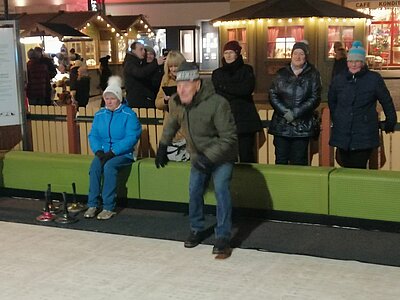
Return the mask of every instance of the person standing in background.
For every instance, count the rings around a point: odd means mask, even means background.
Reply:
[[[76,91],[76,83],[78,79],[78,70],[82,65],[83,67],[83,63],[81,60],[78,60],[74,61],[70,68],[69,76],[70,90],[72,91]]]
[[[332,82],[328,92],[328,103],[330,111],[332,123],[332,130],[329,144],[337,149],[340,159],[340,164],[344,167],[366,169],[368,161],[373,150],[379,146],[379,127],[387,133],[394,132],[397,121],[397,117],[392,98],[388,90],[382,77],[379,73],[369,70],[365,62],[366,53],[360,41],[354,41],[348,54],[347,61],[348,71],[338,74]],[[383,123],[379,123],[377,108],[377,102],[381,103],[386,119]]]
[[[338,41],[334,43],[334,50],[335,54],[334,63],[331,76],[331,81],[338,74],[347,70],[348,69],[347,64],[347,53],[345,48],[344,47],[342,42]]]
[[[112,72],[109,66],[109,60],[111,57],[110,55],[106,55],[106,56],[100,58],[99,60],[100,64],[99,69],[100,83],[99,85],[102,92],[107,88],[108,83],[108,79],[112,76]],[[105,103],[103,97],[101,100],[101,107],[104,107]]]
[[[308,62],[309,49],[307,42],[296,42],[292,48],[291,57],[291,62],[286,66],[278,70],[277,74],[271,85],[269,92],[269,99],[274,111],[268,133],[274,136],[275,156],[275,164],[308,165],[308,149],[310,138],[317,135],[314,114],[316,109],[319,105],[321,100],[321,80],[319,72],[312,64]]]
[[[70,55],[69,56],[70,61],[82,60],[80,59],[82,59],[80,54],[76,53],[75,48],[71,48],[69,51]]]
[[[176,79],[177,71],[179,67],[182,63],[186,61],[183,55],[179,51],[171,50],[168,54],[164,66],[164,75],[162,79],[156,99],[155,104],[157,109],[164,111],[164,124],[168,123],[168,103],[171,98],[176,92],[176,88],[177,84]],[[173,140],[172,144],[168,146],[168,159],[175,161],[187,161],[190,157],[190,156],[186,149],[186,141],[181,131],[178,131],[176,135]]]
[[[104,92],[107,87],[109,77],[112,76],[112,72],[109,66],[109,59],[112,57],[109,55],[105,55],[107,56],[102,57],[99,59],[100,65],[99,69],[100,73],[100,87],[103,92]]]
[[[78,107],[86,107],[89,101],[90,93],[90,81],[91,79],[89,75],[87,67],[83,64],[82,66],[78,68],[78,77],[76,81],[76,87],[75,100],[78,105]]]
[[[157,93],[158,93],[161,81],[164,74],[164,64],[161,64],[150,74],[147,83],[148,87],[152,92],[154,96],[153,100],[155,100]],[[152,62],[156,61],[156,54],[153,48],[149,46],[145,46],[145,59],[147,64],[151,64]]]
[[[30,105],[51,105],[51,82],[50,84],[51,77],[48,64],[42,60],[42,51],[35,48],[28,51],[27,74],[27,79],[26,92],[28,100]]]
[[[155,108],[155,92],[151,90],[148,86],[149,77],[159,66],[163,64],[165,58],[161,57],[158,58],[149,64],[145,62],[145,52],[143,44],[139,42],[133,42],[131,46],[131,51],[127,51],[123,65],[123,70],[125,82],[125,86],[127,95],[126,95],[129,107],[146,108]]]
[[[212,79],[216,92],[228,100],[230,104],[237,128],[239,147],[239,162],[255,163],[257,162],[255,149],[256,133],[262,130],[262,126],[261,121],[254,103],[252,94],[255,87],[255,78],[253,68],[249,65],[244,63],[241,53],[242,48],[237,41],[229,41],[224,46],[223,51],[222,66],[212,72]]]

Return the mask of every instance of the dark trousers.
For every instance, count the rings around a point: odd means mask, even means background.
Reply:
[[[256,133],[247,133],[243,134],[239,134],[238,136],[239,152],[239,161],[245,163],[256,163],[255,145],[255,141]]]
[[[371,155],[373,149],[355,150],[349,150],[349,151],[341,149],[338,148],[340,161],[337,162],[343,167],[349,168],[353,168],[366,169],[367,167],[367,163]]]
[[[288,164],[295,165],[308,165],[308,153],[309,137],[301,138],[293,138],[278,136],[274,136],[274,141],[273,141],[275,148],[275,164],[279,164],[288,165]]]

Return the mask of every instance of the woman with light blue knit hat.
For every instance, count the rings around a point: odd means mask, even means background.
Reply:
[[[332,130],[329,144],[337,148],[340,159],[339,163],[344,167],[365,169],[371,154],[373,150],[379,146],[379,127],[387,133],[394,132],[397,121],[396,113],[392,98],[387,88],[383,79],[379,73],[369,70],[365,62],[366,51],[360,41],[354,41],[348,53],[347,60],[348,71],[338,74],[333,80],[329,89],[328,96],[328,101],[332,122]],[[376,111],[377,102],[381,103],[386,119],[387,120],[379,122],[377,109]]]

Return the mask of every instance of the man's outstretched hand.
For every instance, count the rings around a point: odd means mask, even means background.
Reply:
[[[167,156],[167,145],[162,144],[160,143],[158,148],[155,160],[155,164],[157,168],[164,167],[166,166],[169,160]]]

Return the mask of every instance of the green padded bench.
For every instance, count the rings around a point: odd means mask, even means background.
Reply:
[[[328,185],[330,172],[335,168],[327,167],[295,166],[277,165],[248,164],[236,165],[233,173],[232,190],[233,203],[235,207],[240,207],[262,209],[319,214],[328,214],[328,202],[329,190]]]
[[[151,158],[139,159],[139,174],[140,178],[139,183],[140,199],[162,201],[170,202],[187,203],[189,198],[188,193],[188,189],[190,170],[190,162],[168,162],[168,165],[164,168],[157,169],[155,165],[155,160]]]
[[[370,170],[350,169],[340,168],[330,174],[329,209],[329,215],[378,220],[400,222],[400,172],[396,171]]]
[[[0,158],[1,176],[0,187],[6,188],[27,190],[40,191],[45,191],[49,182],[54,192],[63,192],[72,193],[72,182],[76,183],[77,194],[87,195],[89,188],[89,169],[93,156],[86,155],[66,154],[54,154],[24,151],[11,151],[2,154]],[[138,164],[134,163],[131,168],[127,169],[120,173],[121,182],[128,177],[127,185],[128,189],[120,186],[118,188],[119,194],[123,193],[123,196],[130,198],[139,198],[138,181]]]
[[[252,164],[241,164],[235,166],[231,187],[234,207],[265,209],[322,214],[328,214],[328,185],[329,173],[335,168],[292,166],[283,166]],[[188,189],[190,170],[190,162],[183,163],[169,162],[165,168],[155,169],[154,160],[149,158],[140,160],[139,169],[140,183],[140,199],[187,203],[189,198]],[[211,186],[205,196],[205,204],[216,205],[215,197]]]

